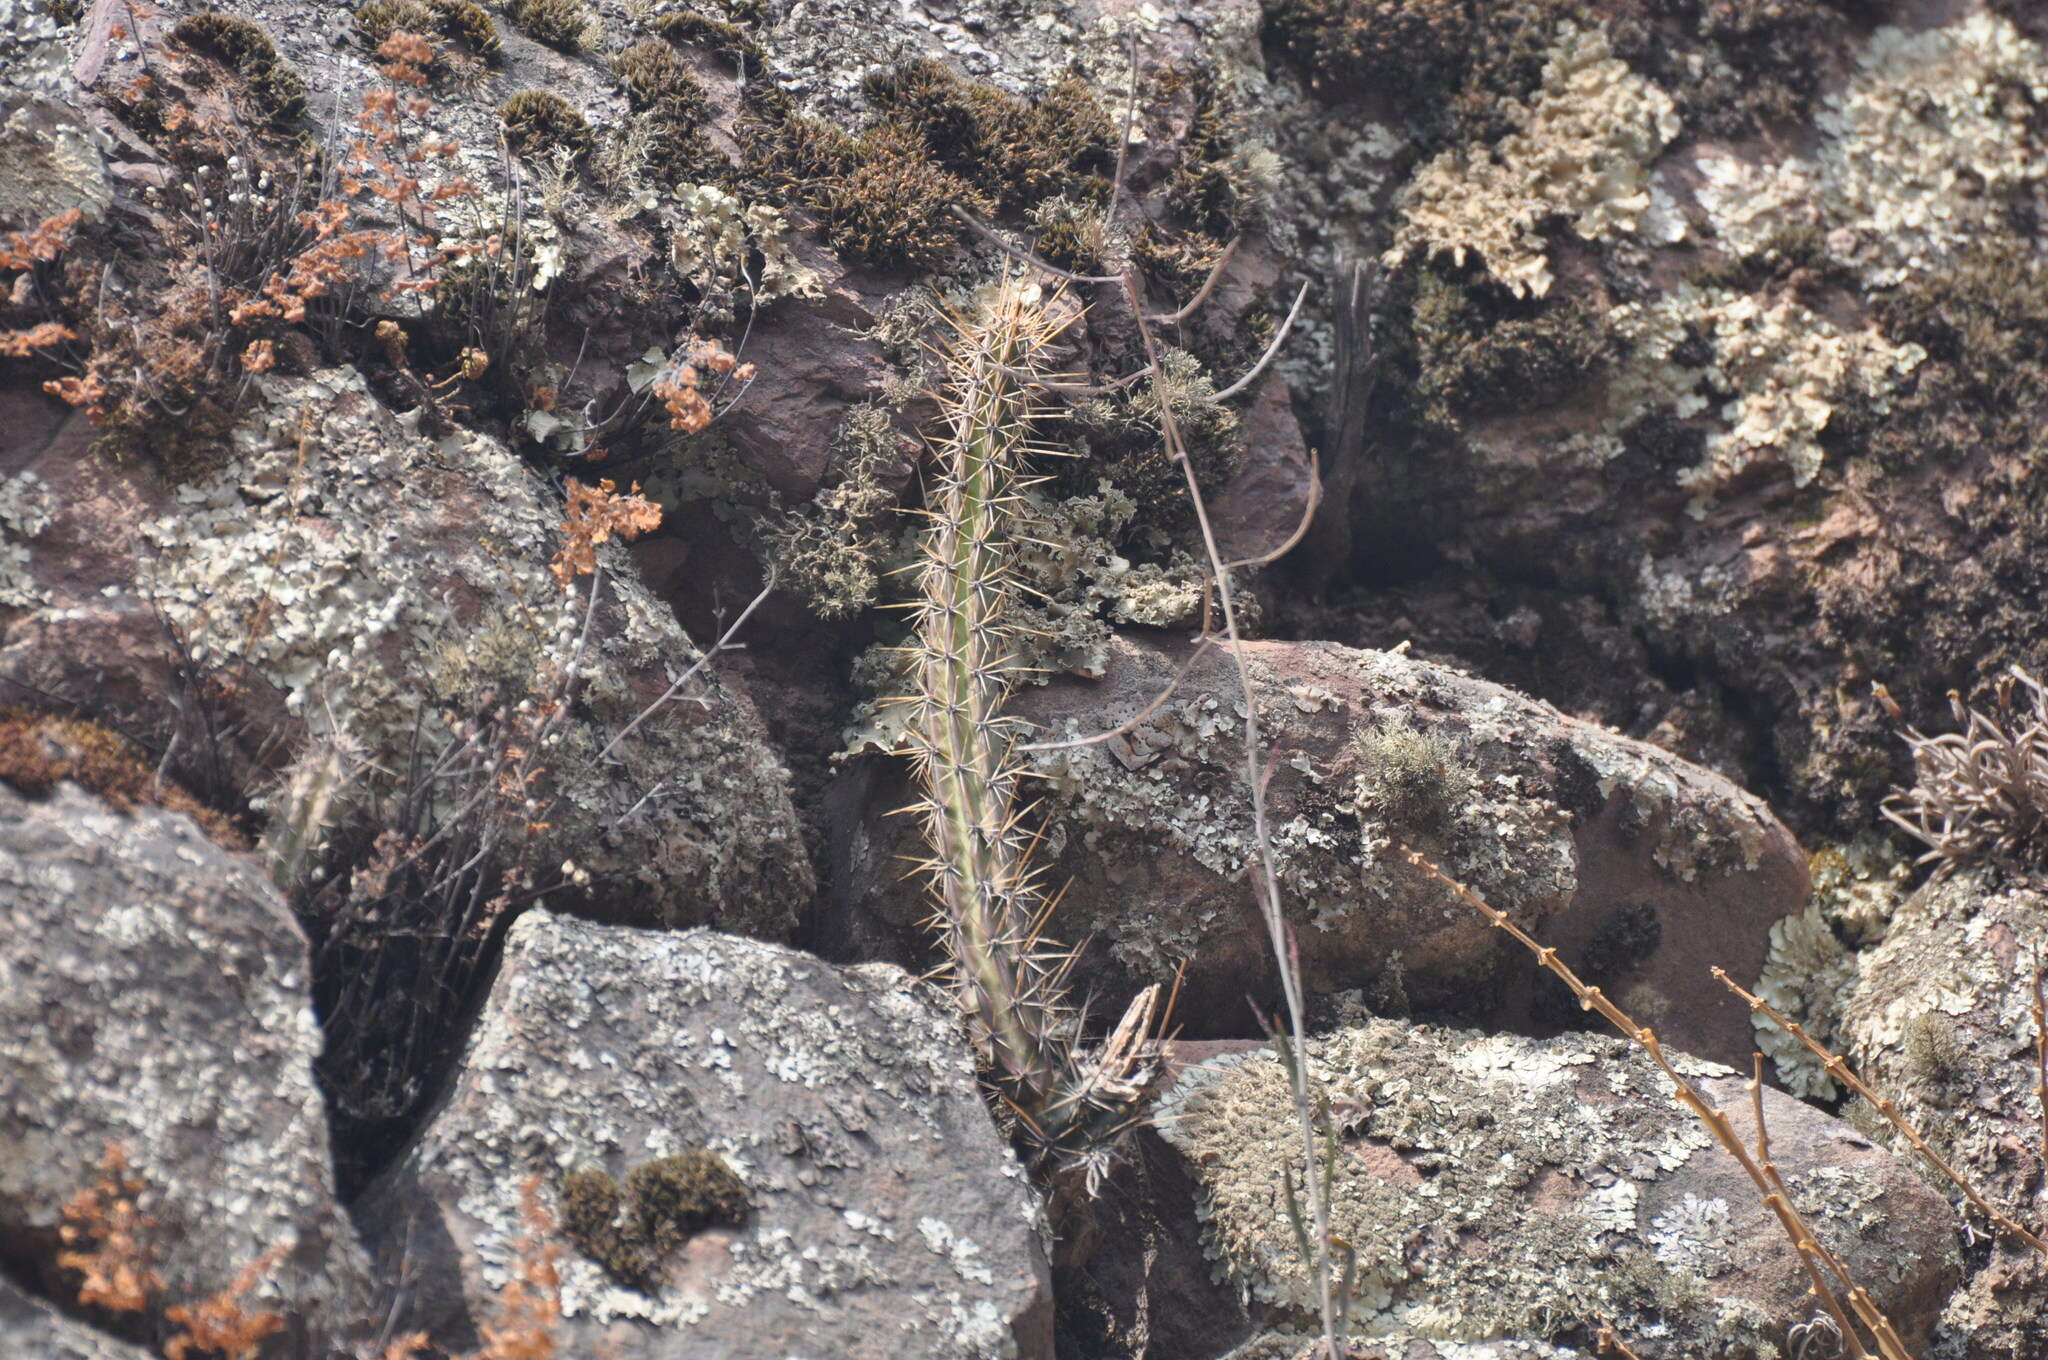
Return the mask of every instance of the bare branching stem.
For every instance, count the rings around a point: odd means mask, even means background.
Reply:
[[[1831,1077],[1864,1100],[1959,1191],[1971,1205],[2002,1232],[2021,1241],[2048,1257],[2048,1242],[1993,1207],[1971,1183],[1927,1143],[1921,1132],[1901,1115],[1895,1103],[1871,1089],[1844,1059],[1813,1038],[1803,1027],[1733,981],[1723,969],[1715,968],[1712,973],[1724,986],[1750,1006],[1751,1012],[1763,1014],[1820,1060]]]

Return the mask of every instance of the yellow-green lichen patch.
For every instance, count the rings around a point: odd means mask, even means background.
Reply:
[[[1682,222],[1655,194],[1646,168],[1680,130],[1672,99],[1611,54],[1603,29],[1564,23],[1545,66],[1543,87],[1529,104],[1510,104],[1507,113],[1515,129],[1491,148],[1447,151],[1419,169],[1403,195],[1392,257],[1449,254],[1458,264],[1477,256],[1492,277],[1519,296],[1544,296],[1553,281],[1541,228],[1552,219],[1565,218],[1580,238],[1597,241],[1642,232],[1667,241],[1682,233]]]
[[[680,213],[670,237],[671,267],[696,289],[710,319],[731,319],[735,297],[743,292],[756,308],[786,297],[818,297],[823,293],[820,276],[797,257],[786,237],[790,227],[781,212],[768,204],[748,203],[712,184],[678,184],[674,196]]]
[[[1820,470],[1824,454],[1820,439],[1840,406],[1853,401],[1863,410],[1883,413],[1890,393],[1927,357],[1917,343],[1894,344],[1872,327],[1846,331],[1798,302],[1685,284],[1663,297],[1614,309],[1610,324],[1633,349],[1615,377],[1613,392],[1619,406],[1635,417],[1663,407],[1684,420],[1714,408],[1725,428],[1708,435],[1705,461],[1680,473],[1679,480],[1703,500],[1756,465],[1784,464],[1797,487],[1811,483]]]

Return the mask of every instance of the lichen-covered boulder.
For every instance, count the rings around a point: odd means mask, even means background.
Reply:
[[[1584,1360],[1586,1351],[1518,1340],[1489,1340],[1477,1342],[1444,1341],[1404,1334],[1379,1337],[1345,1337],[1339,1360]],[[1223,1360],[1317,1360],[1328,1352],[1321,1335],[1295,1331],[1265,1332],[1227,1353]]]
[[[1051,1307],[1035,1197],[983,1105],[972,1061],[947,1004],[889,965],[839,969],[788,949],[701,930],[656,934],[532,912],[512,930],[500,975],[445,1101],[409,1152],[356,1206],[381,1262],[394,1271],[410,1252],[423,1283],[403,1299],[411,1322],[454,1351],[470,1348],[514,1266],[526,1178],[578,1242],[560,1261],[564,1352],[619,1357],[943,1357],[1050,1356]],[[667,1158],[721,1161],[719,1212],[698,1214],[689,1202],[658,1213],[633,1189]],[[637,1220],[649,1235],[620,1235]]]
[[[105,211],[111,196],[102,147],[103,137],[90,125],[74,79],[59,26],[47,8],[30,0],[0,0],[0,229],[25,232],[48,218],[74,210],[95,218]]]
[[[87,451],[82,420],[6,447],[0,482],[34,511],[15,615],[0,622],[0,673],[23,691],[68,701],[162,747],[193,788],[267,808],[277,764],[305,736],[340,739],[358,776],[336,815],[365,790],[427,767],[462,740],[457,731],[519,704],[548,704],[574,665],[572,700],[534,765],[535,863],[580,866],[586,909],[646,923],[717,921],[731,929],[784,937],[811,889],[782,765],[767,745],[751,701],[713,665],[606,755],[604,750],[702,656],[668,609],[648,594],[616,544],[603,553],[597,610],[586,620],[592,577],[566,592],[548,569],[560,542],[562,510],[539,477],[493,438],[459,429],[436,438],[382,404],[353,369],[332,369],[310,378],[257,379],[255,398],[211,472],[175,488],[137,459],[121,462]]]
[[[1400,655],[1318,643],[1254,642],[1247,646],[1270,764],[1269,811],[1284,903],[1312,991],[1362,989],[1377,1008],[1460,1006],[1494,1020],[1549,1024],[1574,1011],[1475,913],[1402,857],[1404,845],[1423,852],[1563,953],[1574,966],[1691,1049],[1739,1062],[1751,1048],[1747,1014],[1715,997],[1709,964],[1754,977],[1771,923],[1801,904],[1809,880],[1796,844],[1760,802],[1718,776],[1475,677]],[[1220,647],[1198,661],[1166,704],[1113,740],[1032,755],[1048,816],[1040,859],[1049,883],[1065,889],[1048,932],[1086,948],[1074,976],[1108,1003],[1184,968],[1181,1018],[1191,1035],[1256,1033],[1243,1001],[1272,991],[1273,966],[1248,875],[1255,848],[1244,781],[1242,701],[1232,662]],[[1190,648],[1130,634],[1114,640],[1102,680],[1065,679],[1019,693],[1012,706],[1052,743],[1132,722],[1170,682]],[[914,940],[927,911],[899,858],[915,855],[916,821],[883,813],[911,801],[893,773],[846,840],[847,888],[866,917]]]
[[[2031,984],[2048,915],[2048,898],[2032,886],[2001,880],[1994,870],[1975,870],[1921,887],[1892,914],[1882,942],[1856,955],[1838,1037],[1850,1062],[1872,1088],[1895,1103],[1906,1120],[1995,1206],[2038,1234],[2048,1227],[2048,1166],[2044,1166]],[[2023,1243],[2005,1238],[1950,1304],[1933,1354],[1977,1360],[2020,1360],[2048,1350],[2048,1261]],[[1861,1103],[1850,1108],[1859,1125],[1909,1156],[1902,1139]],[[1960,1205],[1960,1197],[1931,1168],[1924,1174]]]
[[[303,1345],[352,1325],[369,1295],[367,1259],[336,1197],[325,1115],[312,1070],[322,1042],[311,1013],[306,938],[257,866],[214,845],[186,816],[149,808],[118,814],[68,783],[43,802],[28,801],[0,783],[0,1075],[0,1231],[9,1259],[30,1266],[46,1293],[76,1292],[78,1277],[56,1266],[64,1208],[102,1177],[102,1158],[113,1143],[145,1188],[139,1205],[152,1222],[143,1237],[163,1284],[155,1308],[211,1296],[267,1251],[283,1252],[250,1299],[288,1311]]]
[[[1410,1333],[1444,1345],[1510,1337],[1588,1347],[1597,1328],[1611,1325],[1646,1358],[1772,1356],[1811,1308],[1797,1254],[1739,1166],[1676,1099],[1649,1059],[1619,1038],[1578,1033],[1541,1041],[1377,1020],[1310,1045],[1313,1078],[1337,1126],[1331,1230],[1358,1249],[1355,1330],[1364,1335]],[[1206,1247],[1233,1281],[1286,1319],[1312,1316],[1316,1296],[1284,1209],[1283,1170],[1298,1174],[1299,1127],[1285,1070],[1269,1050],[1214,1058],[1183,1073],[1155,1118],[1163,1136],[1183,1153],[1200,1185]],[[1835,1119],[1771,1090],[1764,1105],[1774,1158],[1802,1215],[1917,1350],[1959,1273],[1956,1218],[1905,1164]],[[1755,1137],[1745,1082],[1726,1068],[1674,1053],[1674,1064],[1728,1113],[1744,1139]]]

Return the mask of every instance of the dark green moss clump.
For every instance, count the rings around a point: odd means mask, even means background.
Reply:
[[[501,106],[500,115],[508,143],[515,152],[527,155],[546,155],[557,149],[567,149],[580,158],[590,146],[591,129],[582,114],[560,97],[548,91],[526,90],[515,94]]]
[[[582,36],[590,22],[589,12],[576,0],[513,0],[509,15],[515,25],[538,42],[569,52],[575,52],[581,46]]]
[[[662,37],[679,46],[697,48],[708,51],[728,62],[746,67],[751,71],[759,71],[766,61],[766,53],[755,39],[739,26],[692,11],[685,11],[663,17],[655,28]]]
[[[589,1257],[622,1283],[650,1294],[657,1288],[662,1260],[709,1225],[742,1223],[752,1208],[746,1188],[719,1156],[698,1148],[678,1154],[642,1163],[629,1173],[623,1190],[615,1178],[598,1169],[581,1169],[565,1177],[560,1190],[560,1218],[565,1234]]]
[[[459,40],[486,62],[495,65],[502,59],[502,40],[489,13],[473,0],[426,0],[427,7],[435,17],[439,31],[446,36]]]
[[[921,59],[868,75],[861,88],[883,121],[899,125],[907,139],[919,142],[934,163],[974,186],[1004,212],[1019,212],[1056,193],[1075,191],[1089,175],[1105,176],[1113,162],[1113,128],[1108,113],[1083,82],[1072,78],[1061,80],[1036,101],[1023,100],[985,83],[967,80],[936,59]]]
[[[1488,283],[1462,281],[1431,266],[1421,269],[1416,281],[1411,324],[1418,367],[1414,391],[1424,419],[1443,430],[1459,430],[1467,419],[1554,404],[1561,395],[1580,386],[1605,363],[1610,341],[1597,313],[1577,301],[1527,301],[1513,298]]]
[[[181,20],[173,30],[173,37],[187,46],[214,57],[236,69],[254,102],[274,121],[291,121],[304,113],[308,91],[303,80],[283,62],[270,39],[259,27],[244,18],[215,11],[206,11]]]
[[[657,39],[647,39],[632,45],[619,55],[615,64],[634,109],[680,120],[692,120],[704,116],[706,99],[701,85],[689,74],[677,52],[667,42]]]
[[[423,36],[435,26],[434,16],[427,6],[417,0],[370,0],[353,12],[353,24],[357,37],[366,48],[373,52],[387,40],[393,32],[403,31]]]

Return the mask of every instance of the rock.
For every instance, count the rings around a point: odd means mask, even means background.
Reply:
[[[35,1360],[150,1360],[151,1353],[61,1314],[50,1304],[23,1291],[11,1280],[0,1276],[0,1334],[5,1336],[11,1354]]]
[[[1405,1334],[1372,1338],[1346,1337],[1342,1360],[1585,1360],[1586,1352],[1535,1342],[1508,1340],[1490,1340],[1471,1343],[1442,1341]],[[1319,1333],[1266,1332],[1229,1352],[1224,1360],[1317,1360],[1325,1353]]]
[[[409,1249],[424,1283],[407,1303],[411,1322],[457,1352],[473,1345],[515,1253],[523,1180],[538,1175],[546,1202],[558,1207],[565,1179],[592,1170],[622,1180],[650,1160],[708,1148],[740,1178],[752,1207],[738,1225],[705,1228],[628,1284],[582,1253],[561,1260],[564,1353],[640,1357],[1049,1357],[1052,1308],[1035,1201],[1020,1167],[995,1132],[949,1006],[886,964],[840,970],[790,950],[702,930],[651,934],[534,912],[514,926],[500,973],[445,1102],[404,1157],[358,1204],[358,1215],[388,1274]]]
[[[174,488],[136,458],[117,463],[87,450],[82,421],[6,446],[0,479],[45,507],[27,544],[30,607],[0,625],[0,675],[22,691],[73,704],[153,743],[195,792],[277,810],[267,785],[288,751],[337,737],[392,782],[456,747],[456,729],[526,700],[545,703],[582,633],[590,579],[566,594],[548,572],[563,513],[540,479],[492,438],[462,430],[434,440],[375,400],[356,371],[338,368],[307,379],[267,378],[214,471]],[[652,924],[717,920],[729,929],[786,937],[812,887],[782,769],[746,696],[714,666],[600,762],[599,753],[701,656],[668,609],[648,595],[624,556],[609,549],[573,701],[556,728],[527,795],[545,810],[530,857],[548,873],[571,858],[591,881],[559,895],[593,912]],[[377,776],[366,772],[354,792],[359,820],[388,814],[362,792]]]
[[[83,99],[67,65],[63,31],[45,8],[28,0],[0,0],[0,169],[0,229],[25,232],[47,219],[75,209],[92,219],[104,213],[111,196],[101,141],[82,111]]]
[[[1481,919],[1400,857],[1403,843],[1429,854],[1672,1038],[1701,1052],[1741,1062],[1751,1049],[1748,1016],[1711,981],[1709,964],[1755,977],[1770,924],[1804,901],[1808,874],[1795,842],[1760,803],[1724,779],[1480,679],[1398,655],[1318,643],[1254,642],[1247,645],[1275,772],[1268,791],[1283,894],[1311,991],[1363,989],[1378,1007],[1454,1007],[1506,1024],[1556,1024],[1577,1012]],[[1258,1033],[1243,1001],[1272,991],[1273,964],[1245,870],[1254,849],[1243,779],[1239,688],[1229,658],[1219,648],[1199,661],[1156,715],[1111,742],[1036,755],[1049,815],[1041,858],[1049,884],[1066,887],[1048,933],[1067,942],[1088,942],[1074,979],[1104,1007],[1184,967],[1180,1019],[1191,1037]],[[1168,682],[1190,649],[1132,634],[1116,638],[1101,682],[1064,678],[1017,695],[1012,708],[1055,740],[1107,730],[1136,716]],[[916,822],[881,812],[910,802],[905,776],[892,770],[866,800],[862,821],[841,836],[848,871],[840,889],[875,932],[915,949],[927,908],[898,860],[915,853]]]
[[[1974,870],[1921,887],[1894,912],[1881,943],[1858,954],[1842,1022],[1845,1055],[1875,1092],[1894,1101],[1903,1117],[1993,1205],[2038,1234],[2048,1222],[2048,1171],[2044,1155],[2031,985],[2048,897],[2026,884],[2002,881],[1993,870]],[[1996,1240],[1989,1258],[1950,1304],[1934,1354],[1976,1360],[2022,1360],[2048,1351],[2048,1261],[2018,1240]],[[1851,1107],[1860,1126],[1910,1158],[1905,1142],[1866,1105]],[[1962,1198],[1930,1167],[1926,1179],[1960,1206]]]
[[[254,865],[215,846],[184,816],[146,808],[124,817],[67,783],[44,802],[28,802],[0,783],[0,1029],[9,1039],[0,1056],[0,1234],[10,1259],[32,1261],[44,1293],[60,1295],[77,1281],[55,1265],[62,1211],[77,1193],[99,1180],[103,1150],[116,1143],[145,1189],[142,1207],[156,1221],[146,1236],[164,1285],[158,1306],[211,1296],[267,1250],[285,1250],[263,1290],[289,1311],[306,1346],[350,1324],[369,1292],[366,1257],[336,1199],[325,1117],[312,1070],[321,1042],[308,999],[307,942],[274,888]]]
[[[1340,1130],[1332,1193],[1333,1232],[1358,1247],[1355,1332],[1368,1336],[1407,1331],[1446,1344],[1504,1337],[1582,1345],[1599,1326],[1613,1326],[1644,1358],[1769,1355],[1810,1312],[1798,1256],[1738,1165],[1672,1096],[1667,1081],[1641,1052],[1617,1038],[1576,1033],[1543,1041],[1377,1020],[1312,1043],[1313,1076]],[[1297,1155],[1298,1128],[1284,1070],[1269,1051],[1218,1057],[1185,1072],[1154,1118],[1163,1136],[1182,1152],[1200,1185],[1205,1248],[1234,1281],[1281,1317],[1306,1321],[1316,1305],[1284,1208],[1279,1174]],[[1807,1222],[1887,1313],[1915,1355],[1960,1270],[1955,1217],[1906,1165],[1838,1121],[1775,1091],[1764,1092],[1772,1154]],[[1727,1069],[1673,1052],[1675,1066],[1727,1111],[1743,1138],[1754,1137],[1746,1082]]]

